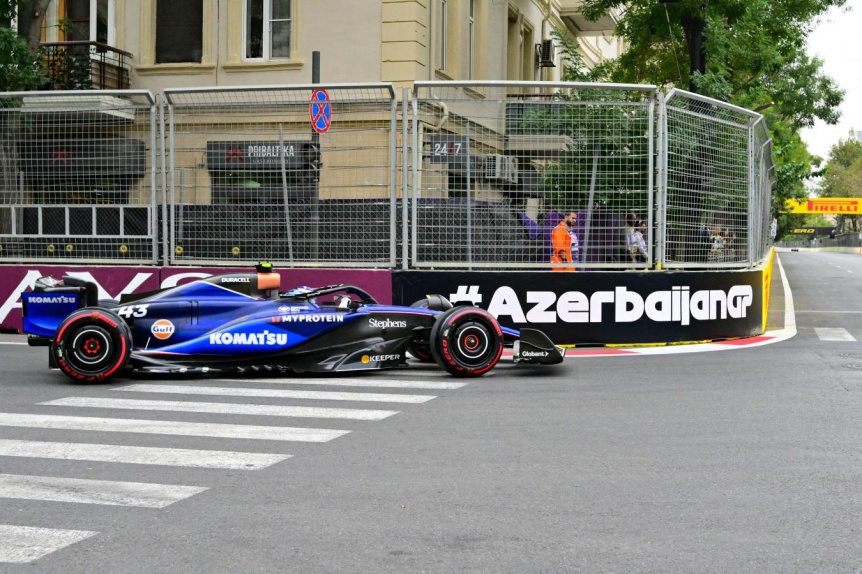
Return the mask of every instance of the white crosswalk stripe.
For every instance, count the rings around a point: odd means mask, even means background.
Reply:
[[[79,397],[69,397],[40,403],[40,405],[114,409],[165,411],[286,417],[309,418],[326,418],[368,421],[378,421],[398,413],[398,411],[330,408],[251,404],[196,402],[122,399]]]
[[[98,480],[4,474],[0,474],[0,498],[20,499],[91,504],[153,508],[162,508],[206,490],[204,487]]]
[[[4,426],[109,432],[179,435],[263,440],[315,442],[326,442],[350,432],[346,430],[243,425],[211,423],[184,422],[132,419],[121,419],[32,414],[0,413],[0,426]]]
[[[31,562],[65,547],[98,534],[98,532],[30,527],[0,524],[0,563],[8,563],[23,564]]]
[[[430,390],[451,390],[463,387],[467,383],[417,380],[396,379],[382,377],[378,378],[340,378],[320,379],[298,378],[256,378],[252,381],[259,383],[299,385],[307,385],[353,387],[389,388],[421,389]],[[246,381],[241,379],[219,379],[220,382],[240,383]]]
[[[418,373],[414,380],[401,377],[314,379],[308,378],[216,379],[207,386],[180,384],[169,381],[158,384],[132,384],[111,389],[115,391],[174,395],[181,400],[76,396],[44,401],[39,406],[72,409],[94,409],[208,414],[213,415],[333,419],[344,421],[381,421],[401,411],[371,408],[338,408],[262,403],[194,401],[193,397],[217,397],[221,400],[263,399],[336,402],[420,404],[438,397],[427,394],[411,394],[411,390],[455,390],[467,383],[436,378],[446,374],[436,372]],[[351,430],[263,425],[139,419],[58,414],[0,413],[0,427],[119,433],[275,441],[326,442],[347,434]],[[38,459],[232,470],[259,470],[291,458],[288,454],[226,451],[8,439],[0,439],[0,457]],[[206,491],[208,487],[144,482],[132,482],[0,473],[0,499],[105,506],[160,509]],[[97,534],[92,531],[48,528],[52,525],[20,526],[0,524],[0,563],[27,563]],[[369,389],[405,389],[403,393],[362,392],[361,387]],[[358,389],[340,391],[323,389],[323,387]]]
[[[118,391],[132,392],[165,393],[199,395],[211,395],[241,397],[260,397],[339,401],[381,402],[392,403],[423,403],[436,398],[436,396],[424,395],[368,393],[309,391],[282,389],[263,389],[228,387],[214,387],[148,384],[132,384],[127,386],[111,389]]]
[[[818,337],[822,341],[845,341],[852,342],[857,340],[845,329],[843,328],[813,328]]]
[[[258,470],[288,459],[291,455],[208,450],[128,446],[104,444],[71,443],[0,439],[0,456],[86,461],[218,469],[247,470]]]

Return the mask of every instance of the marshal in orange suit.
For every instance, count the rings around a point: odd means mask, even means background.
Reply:
[[[577,221],[577,213],[571,210],[558,225],[553,229],[551,238],[553,251],[550,260],[552,271],[576,271],[572,263],[572,256],[571,249],[572,241],[570,231]]]

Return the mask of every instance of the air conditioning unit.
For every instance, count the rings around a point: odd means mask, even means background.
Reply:
[[[514,184],[518,184],[518,179],[519,169],[518,158],[513,156],[506,156],[507,161],[508,159],[508,163],[505,180],[509,183]]]
[[[555,48],[553,40],[547,39],[549,40],[544,40],[539,44],[536,45],[536,49],[537,67],[556,67],[554,62],[555,52]]]
[[[485,157],[485,178],[491,180],[501,180],[506,179],[508,163],[508,158],[500,154],[491,154]]]

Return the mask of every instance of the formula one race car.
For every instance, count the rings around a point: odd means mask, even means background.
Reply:
[[[408,352],[420,362],[435,362],[456,377],[482,376],[499,362],[505,346],[511,346],[515,363],[561,364],[565,352],[539,330],[502,328],[491,314],[474,306],[454,306],[441,295],[432,295],[409,306],[380,305],[365,291],[349,284],[315,288],[302,287],[280,293],[280,275],[268,264],[260,264],[254,273],[233,273],[214,276],[170,288],[144,293],[123,295],[119,301],[100,301],[95,284],[71,277],[38,279],[32,292],[22,293],[24,329],[32,346],[50,346],[49,363],[78,382],[102,382],[122,373],[127,366],[134,372],[175,373],[326,373],[407,367]]]

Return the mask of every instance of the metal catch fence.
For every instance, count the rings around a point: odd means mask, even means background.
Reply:
[[[673,90],[666,96],[662,109],[662,133],[664,137],[660,183],[664,219],[661,232],[663,239],[663,265],[668,268],[695,268],[747,267],[760,260],[767,251],[771,192],[771,179],[774,175],[770,142],[762,116],[751,111],[689,93]]]
[[[321,266],[390,267],[395,266],[396,209],[396,103],[394,89],[389,85],[296,86],[166,90],[166,151],[168,156],[169,226],[167,251],[172,264],[247,264],[266,259],[284,265]]]
[[[156,107],[152,95],[145,91],[6,92],[0,98],[0,262],[38,261],[49,262],[99,263],[119,260],[130,263],[153,263],[157,260],[156,167]]]
[[[607,84],[479,82],[456,84],[445,82],[419,82],[414,89],[414,133],[413,196],[412,263],[415,267],[548,269],[552,231],[572,210],[578,214],[577,222],[569,228],[576,268],[646,268],[652,265],[653,253],[649,236],[640,245],[638,232],[649,235],[654,223],[653,184],[656,91],[653,86],[613,85]]]
[[[420,82],[397,97],[391,83],[170,89],[157,99],[148,92],[112,91],[6,93],[0,111],[0,262],[164,263],[171,265],[249,265],[264,259],[282,266],[534,270],[549,270],[552,232],[571,211],[578,215],[569,235],[577,269],[746,268],[758,263],[767,252],[774,164],[766,124],[759,114],[676,89],[663,96],[654,86],[531,82]]]

